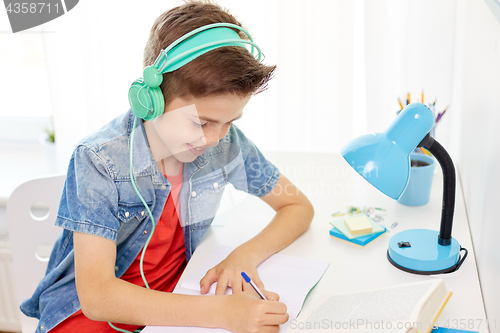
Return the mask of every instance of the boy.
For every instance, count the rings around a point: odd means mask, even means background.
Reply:
[[[52,252],[46,275],[31,298],[23,302],[21,308],[26,315],[41,318],[36,332],[115,332],[115,324],[120,331],[133,331],[149,325],[222,327],[235,332],[276,332],[288,319],[285,305],[277,300],[279,295],[263,290],[269,301],[263,301],[244,282],[240,274],[244,270],[262,290],[264,286],[257,275],[256,266],[271,255],[287,246],[308,228],[313,216],[313,209],[307,198],[274,167],[232,122],[240,117],[251,96],[264,89],[275,68],[260,64],[246,48],[227,46],[209,51],[170,73],[164,74],[160,87],[165,101],[165,111],[161,116],[149,121],[138,120],[131,110],[80,142],[71,158],[56,223],[64,229]],[[266,228],[255,237],[237,248],[221,263],[208,271],[200,282],[201,293],[205,294],[212,283],[217,281],[216,296],[211,297],[180,295],[171,293],[189,259],[214,217],[225,186],[229,181],[237,188],[258,196],[276,211],[276,215]],[[242,26],[234,17],[216,5],[192,1],[164,13],[154,22],[144,53],[144,67],[151,65],[161,51],[178,38],[200,27],[219,22]],[[137,190],[144,198],[139,199],[129,174],[131,162]],[[232,287],[233,295],[223,295],[227,287]],[[144,205],[148,207],[156,223],[155,227]],[[132,147],[133,159],[128,159]]]

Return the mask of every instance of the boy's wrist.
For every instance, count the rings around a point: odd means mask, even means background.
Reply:
[[[209,318],[211,318],[211,327],[223,328],[227,328],[229,323],[228,318],[229,309],[228,308],[230,300],[227,295],[216,295],[211,298],[215,301],[209,305],[210,310],[210,314]]]
[[[243,258],[248,262],[249,262],[255,267],[256,267],[263,261],[262,256],[259,252],[260,251],[255,251],[250,248],[249,249],[249,244],[244,244],[232,251],[231,255]]]

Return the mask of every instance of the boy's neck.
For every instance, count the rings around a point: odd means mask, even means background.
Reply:
[[[164,175],[177,175],[179,172],[183,162],[178,161],[174,156],[163,147],[161,140],[149,121],[143,121],[144,127],[151,152],[158,168]]]
[[[170,161],[166,159],[160,160],[161,161],[156,161],[156,164],[161,173],[166,176],[174,176],[178,175],[181,169],[182,165],[182,163],[174,159],[176,163],[169,163]]]

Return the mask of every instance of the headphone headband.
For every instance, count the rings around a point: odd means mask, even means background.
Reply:
[[[260,48],[255,44],[252,41],[240,39],[238,34],[234,30],[227,28],[213,28],[215,29],[206,30],[186,40],[170,51],[162,50],[160,55],[164,55],[159,60],[158,71],[163,74],[174,71],[203,54],[214,49],[225,46],[238,46],[246,49],[245,44],[251,45],[253,50],[254,46],[258,51],[258,59],[260,62],[261,53]]]
[[[188,33],[179,38],[168,46],[164,51],[163,48],[155,61],[151,66],[147,66],[143,72],[144,79],[140,78],[133,83],[129,90],[129,102],[134,113],[139,117],[146,120],[151,120],[162,114],[164,110],[164,101],[162,93],[159,87],[163,79],[162,74],[176,70],[205,53],[214,49],[226,46],[237,46],[247,49],[245,45],[250,45],[252,55],[254,55],[254,47],[258,52],[257,58],[260,63],[263,59],[263,55],[260,49],[253,41],[249,33],[242,28],[236,25],[228,23],[216,23],[203,26]],[[237,29],[243,32],[248,36],[249,40],[241,39],[238,33],[231,28]]]

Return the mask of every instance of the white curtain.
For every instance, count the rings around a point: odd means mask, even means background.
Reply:
[[[263,150],[308,151],[334,153],[353,137],[366,133],[383,131],[395,116],[398,109],[397,96],[406,99],[406,93],[411,92],[413,101],[419,100],[423,89],[428,103],[437,97],[438,111],[450,104],[453,84],[453,60],[456,7],[454,0],[433,1],[365,0],[344,1],[340,0],[266,0],[241,1],[219,0],[220,4],[230,10],[249,30],[266,55],[266,64],[278,64],[277,74],[270,84],[269,90],[253,98],[244,112],[244,118],[236,123]],[[131,82],[142,75],[142,53],[153,21],[162,12],[182,3],[181,1],[160,1],[132,2],[84,0],[66,15],[44,25],[44,39],[57,136],[60,148],[67,156],[79,139],[128,109],[127,92]],[[449,141],[448,120],[444,118],[437,133],[439,141]]]

